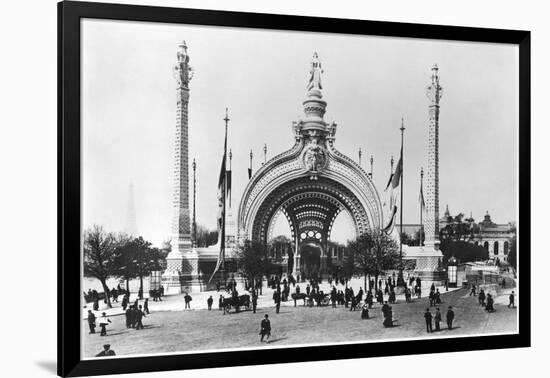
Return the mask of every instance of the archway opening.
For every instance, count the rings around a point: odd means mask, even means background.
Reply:
[[[300,246],[300,270],[305,277],[318,277],[320,273],[321,263],[321,257],[322,251],[320,245],[316,243],[308,243]]]
[[[494,255],[498,255],[499,251],[499,245],[498,241],[496,241],[494,242],[493,251]]]

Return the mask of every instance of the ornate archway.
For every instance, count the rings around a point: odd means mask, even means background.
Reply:
[[[356,234],[360,235],[368,230],[383,228],[383,213],[379,196],[368,174],[354,161],[337,150],[334,145],[337,124],[324,122],[326,103],[322,98],[321,65],[316,53],[312,61],[306,98],[303,103],[305,117],[299,121],[293,123],[294,145],[291,149],[276,156],[261,167],[250,180],[241,199],[238,218],[239,238],[267,242],[271,226],[278,213],[283,213],[289,223],[295,248],[293,267],[295,271],[300,267],[300,246],[313,243],[321,248],[321,270],[326,267],[327,245],[335,218],[342,211],[348,212],[352,218]]]

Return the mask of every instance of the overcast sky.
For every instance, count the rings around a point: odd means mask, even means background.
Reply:
[[[516,219],[517,191],[517,48],[508,45],[275,31],[114,21],[84,20],[82,31],[82,183],[83,228],[99,223],[111,231],[124,231],[127,221],[129,184],[134,184],[136,218],[139,233],[157,245],[170,237],[176,107],[174,68],[178,43],[185,39],[195,75],[190,84],[189,124],[190,160],[197,159],[197,222],[213,229],[216,225],[218,172],[222,153],[225,107],[229,108],[229,146],[233,153],[233,206],[235,214],[246,183],[250,149],[254,154],[254,171],[263,161],[263,144],[267,144],[269,158],[293,145],[292,122],[300,119],[311,57],[316,50],[323,65],[323,95],[328,104],[325,120],[338,122],[335,147],[356,160],[360,146],[363,151],[363,168],[374,155],[374,181],[381,193],[390,173],[390,156],[398,160],[401,118],[405,118],[404,203],[404,223],[418,223],[419,216],[420,167],[427,168],[428,100],[425,94],[434,62],[440,67],[441,84],[444,89],[440,118],[440,209],[442,214],[447,203],[452,213],[469,211],[479,221],[488,209],[496,223],[505,223]],[[336,231],[340,239],[345,239],[346,230]]]

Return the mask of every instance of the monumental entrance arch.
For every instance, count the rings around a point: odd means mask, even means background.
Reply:
[[[293,123],[294,145],[288,150],[276,156],[264,164],[254,175],[249,182],[241,199],[238,215],[239,240],[267,242],[277,214],[284,214],[289,224],[295,250],[292,270],[294,274],[300,271],[325,270],[327,263],[327,247],[335,219],[340,212],[345,211],[350,215],[357,236],[371,229],[380,230],[383,226],[383,215],[381,202],[378,193],[369,176],[357,163],[337,150],[334,145],[337,124],[325,122],[324,116],[327,103],[322,99],[321,66],[318,56],[314,54],[311,66],[306,98],[303,102],[304,116],[300,121]]]

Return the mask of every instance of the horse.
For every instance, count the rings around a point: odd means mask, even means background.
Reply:
[[[224,310],[224,314],[229,311],[231,307],[235,307],[237,314],[239,311],[241,306],[242,307],[246,307],[248,310],[250,306],[250,295],[245,294],[237,297],[233,297],[225,298],[223,299],[222,306]]]
[[[294,306],[295,308],[297,304],[297,300],[303,300],[304,302],[304,307],[306,304],[307,295],[304,293],[293,293],[291,296],[294,301]]]

